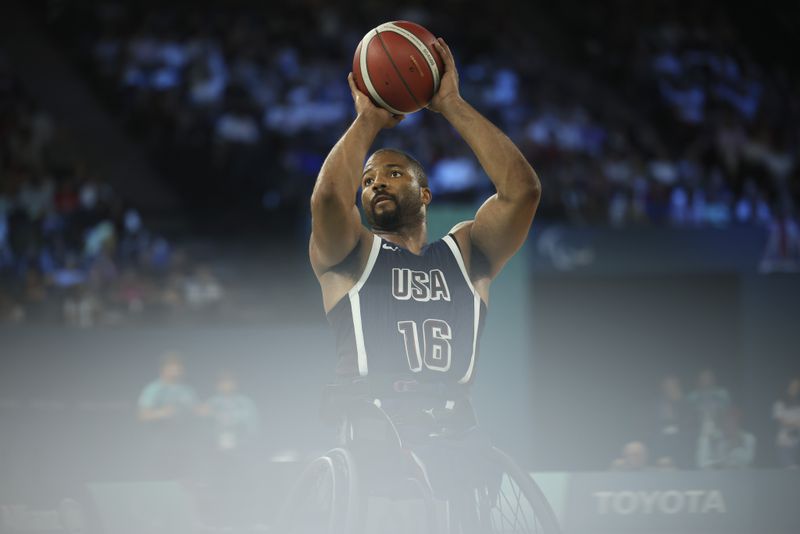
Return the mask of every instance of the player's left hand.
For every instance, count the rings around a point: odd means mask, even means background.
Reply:
[[[434,112],[443,113],[447,111],[448,107],[461,100],[459,89],[459,78],[452,53],[448,45],[442,38],[438,38],[434,45],[443,60],[444,66],[444,73],[441,79],[439,89],[426,107]]]
[[[405,118],[405,115],[394,115],[382,108],[375,105],[368,96],[359,90],[355,82],[354,75],[350,72],[347,78],[357,115],[362,116],[378,125],[382,128],[391,128],[395,126]]]

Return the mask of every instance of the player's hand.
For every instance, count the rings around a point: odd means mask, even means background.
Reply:
[[[444,63],[444,73],[441,78],[439,89],[434,95],[427,108],[435,112],[442,113],[446,113],[449,107],[461,100],[459,89],[459,78],[452,53],[448,45],[442,38],[438,38],[434,46],[439,53]]]
[[[394,115],[388,111],[375,105],[366,94],[360,91],[356,85],[352,71],[347,77],[356,112],[358,116],[364,117],[381,128],[391,128],[395,126],[405,118],[405,115]]]

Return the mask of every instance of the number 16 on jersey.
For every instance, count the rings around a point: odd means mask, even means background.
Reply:
[[[422,350],[420,350],[420,339],[417,321],[401,321],[397,322],[397,328],[404,338],[405,349],[410,369],[414,372],[420,372],[423,366],[434,371],[445,372],[449,370],[451,362],[451,347],[452,331],[450,325],[445,321],[437,319],[426,319],[422,325]]]

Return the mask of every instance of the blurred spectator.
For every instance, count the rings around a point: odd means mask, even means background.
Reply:
[[[97,298],[92,294],[87,286],[81,285],[76,285],[71,288],[64,299],[63,304],[63,312],[65,323],[71,326],[76,326],[82,328],[87,328],[94,325],[100,313],[100,304]]]
[[[139,409],[138,416],[140,421],[147,422],[170,420],[178,419],[194,412],[197,401],[194,389],[183,383],[184,365],[180,354],[175,352],[167,352],[163,357],[158,378],[149,384],[142,390],[138,402]]]
[[[637,471],[649,468],[649,451],[645,444],[639,441],[633,441],[624,445],[620,457],[614,460],[611,465],[611,470],[624,471]]]
[[[458,3],[448,0],[438,9],[417,7],[412,14],[437,33],[463,25],[471,30],[446,35],[457,51],[464,95],[518,142],[546,182],[541,215],[577,223],[713,225],[764,224],[764,206],[800,198],[787,184],[797,177],[796,110],[788,102],[797,79],[780,75],[781,64],[760,64],[743,39],[731,39],[740,23],[726,10],[709,10],[705,1],[684,8],[679,17],[668,2],[655,2],[666,18],[654,21],[650,9],[610,6],[601,17],[580,17],[587,10],[569,0],[559,10],[519,4],[517,22],[505,20],[503,10],[460,11]],[[284,9],[274,18],[248,2],[223,9],[213,5],[131,7],[111,17],[100,7],[87,18],[90,34],[52,19],[53,27],[80,52],[77,61],[89,61],[86,69],[144,143],[152,147],[173,180],[177,168],[188,175],[186,190],[226,194],[238,206],[306,214],[305,201],[325,152],[350,120],[353,110],[344,77],[366,20],[380,20],[384,15],[378,4],[351,5],[345,18],[332,6],[325,16],[308,18],[303,13],[319,11],[313,0],[300,0],[299,9]],[[473,202],[486,186],[474,159],[452,151],[462,140],[422,112],[410,116],[403,127],[385,134],[389,141],[415,154],[429,170],[434,194],[453,202]],[[535,31],[523,19],[565,31]],[[218,184],[245,184],[236,195]],[[504,27],[502,35],[482,33],[491,27]],[[286,157],[259,158],[253,155],[277,153]],[[494,50],[475,44],[492,41]],[[759,198],[758,217],[752,202]],[[697,20],[708,21],[698,30]]]
[[[710,434],[718,429],[720,420],[731,404],[730,396],[727,390],[717,385],[715,375],[711,369],[703,369],[698,375],[696,389],[687,395],[687,401],[694,411],[698,422],[701,436]]]
[[[562,9],[544,10],[534,5],[519,5],[519,17],[509,22],[501,11],[487,8],[469,16],[448,0],[437,9],[418,7],[410,12],[435,31],[445,34],[461,24],[471,29],[448,36],[458,54],[463,93],[515,140],[539,172],[547,192],[540,207],[541,219],[564,219],[577,224],[708,226],[753,225],[768,227],[769,237],[761,267],[764,272],[797,270],[800,263],[800,232],[791,208],[800,202],[798,179],[797,107],[790,102],[797,80],[780,72],[784,65],[759,62],[744,40],[731,39],[739,24],[727,10],[704,11],[705,1],[685,8],[685,16],[654,20],[642,9],[605,8],[610,27],[591,17],[574,24],[584,11],[568,0]],[[300,0],[297,6],[266,13],[255,4],[165,6],[149,4],[111,8],[104,2],[79,11],[85,27],[69,24],[75,6],[69,5],[47,20],[54,34],[74,55],[101,95],[160,164],[164,176],[204,221],[209,213],[236,212],[235,225],[253,213],[289,239],[288,227],[307,229],[307,198],[323,157],[352,117],[352,104],[344,77],[365,22],[383,17],[379,4],[350,5],[347,17],[333,5],[320,17],[314,0]],[[59,125],[27,96],[8,68],[0,67],[0,129],[0,272],[7,294],[22,284],[27,270],[36,267],[44,278],[44,300],[69,323],[90,326],[160,319],[179,320],[197,311],[214,316],[227,311],[221,279],[170,270],[174,244],[148,227],[145,215],[130,206],[65,143]],[[472,155],[464,156],[462,139],[430,112],[410,114],[402,126],[384,134],[386,141],[416,154],[428,170],[434,195],[449,202],[473,203],[492,189]],[[531,19],[549,28],[567,28],[571,31],[539,32],[520,21]],[[69,289],[55,284],[53,275],[69,275]],[[126,306],[118,298],[122,292],[139,295]],[[33,310],[24,320],[53,316]],[[674,7],[662,1],[655,4],[672,15]],[[699,32],[696,20],[710,16]],[[502,25],[501,36],[487,30]],[[14,295],[23,312],[27,303]]]
[[[90,166],[76,155],[71,145],[57,135],[56,123],[26,96],[15,77],[0,63],[0,153],[0,315],[7,321],[37,323],[62,323],[84,328],[138,321],[180,319],[185,299],[191,309],[201,309],[207,317],[217,317],[224,290],[220,280],[207,268],[199,269],[184,288],[182,278],[171,288],[177,277],[165,276],[180,259],[185,270],[187,261],[178,257],[168,240],[146,228],[140,211],[126,204],[101,176],[96,176]],[[135,47],[139,58],[146,56],[144,42]]]
[[[223,288],[210,269],[206,266],[201,265],[196,267],[192,276],[188,277],[184,283],[184,299],[189,308],[195,311],[202,311],[215,310],[220,307],[225,295]]]
[[[144,387],[138,399],[138,419],[145,425],[149,442],[149,451],[155,475],[168,478],[183,477],[192,472],[198,447],[196,416],[201,414],[196,394],[193,388],[183,382],[184,366],[181,355],[175,352],[166,352],[162,358],[159,377]]]
[[[800,228],[789,204],[784,204],[779,214],[771,220],[768,226],[769,234],[763,257],[759,267],[761,272],[767,273],[780,272],[797,272],[800,268]]]
[[[656,407],[657,419],[656,435],[653,441],[653,449],[657,462],[672,465],[678,468],[688,468],[691,464],[691,458],[693,451],[694,429],[689,406],[683,395],[683,391],[679,379],[675,376],[671,375],[663,378],[660,384],[660,389]]]
[[[800,377],[795,377],[790,382],[784,394],[775,403],[773,407],[773,417],[776,421],[778,428],[776,439],[776,448],[779,465],[784,468],[797,468],[800,464]]]
[[[252,485],[255,481],[254,468],[257,464],[255,455],[257,439],[260,426],[259,415],[255,403],[246,395],[239,391],[237,379],[231,372],[227,371],[221,374],[216,384],[216,394],[209,399],[202,409],[202,413],[210,417],[214,426],[214,445],[211,460],[211,481],[218,508],[215,520],[222,524],[229,525],[244,525],[255,510],[254,506]]]
[[[715,429],[710,432],[701,434],[698,442],[697,457],[697,466],[702,469],[727,469],[746,468],[751,466],[755,457],[756,439],[753,434],[742,429],[740,425],[740,412],[734,408],[729,408],[724,414],[720,427]]]
[[[203,413],[209,416],[213,419],[215,427],[215,449],[223,453],[232,453],[252,447],[253,443],[257,436],[260,427],[258,411],[254,402],[246,395],[239,391],[237,378],[231,373],[226,371],[221,374],[216,384],[216,394],[209,399],[202,408]]]

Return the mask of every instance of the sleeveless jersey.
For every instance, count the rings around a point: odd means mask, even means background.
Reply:
[[[422,382],[432,382],[456,385],[470,385],[474,374],[479,340],[487,309],[470,280],[458,246],[451,234],[424,247],[419,256],[375,235],[367,264],[357,284],[326,315],[335,333],[338,356],[337,374],[341,377],[361,377],[381,375],[403,376]]]

